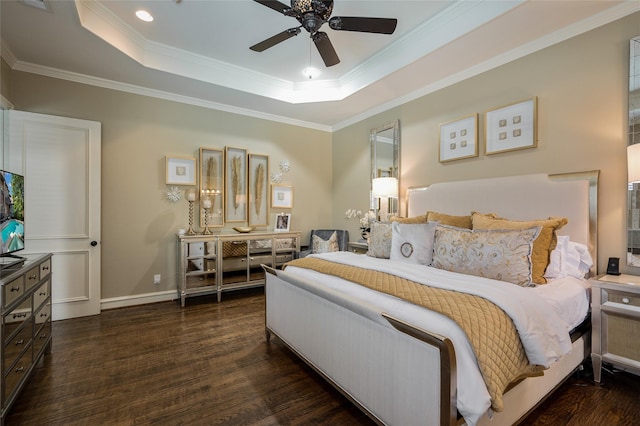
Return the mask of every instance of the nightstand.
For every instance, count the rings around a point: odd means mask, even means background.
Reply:
[[[618,276],[604,275],[591,280],[592,290],[592,355],[591,353],[594,373],[594,381],[600,384],[602,362],[610,363],[627,370],[640,374],[640,276],[622,274]]]
[[[349,251],[350,251],[357,254],[366,254],[368,250],[368,244],[365,242],[349,242],[348,245]]]

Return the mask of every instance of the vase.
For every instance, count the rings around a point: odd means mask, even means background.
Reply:
[[[365,241],[364,242],[368,241],[370,230],[369,228],[361,228],[361,241]]]

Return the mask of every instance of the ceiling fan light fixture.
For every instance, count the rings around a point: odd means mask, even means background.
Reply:
[[[310,66],[305,68],[304,68],[302,72],[304,76],[311,80],[312,79],[316,78],[320,75],[320,71],[316,68]]]

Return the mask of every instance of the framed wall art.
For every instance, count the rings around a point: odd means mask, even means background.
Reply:
[[[290,229],[290,224],[291,214],[287,213],[280,213],[276,215],[276,222],[274,227],[274,231],[277,232],[288,232]]]
[[[225,222],[247,222],[247,153],[245,149],[226,147],[225,152]]]
[[[439,162],[445,162],[478,156],[478,114],[474,114],[444,123],[440,125],[439,148]]]
[[[166,176],[166,185],[196,185],[196,158],[178,157],[165,157],[166,169],[165,168]]]
[[[224,195],[225,191],[224,178],[224,151],[221,149],[203,148],[201,147],[199,151],[200,181],[200,200],[207,199],[211,200],[211,207],[208,212],[207,216],[206,225],[213,227],[219,227],[224,225],[224,218],[223,214],[224,208]],[[203,229],[205,226],[205,221],[203,203],[200,203],[200,224]]]
[[[489,111],[485,114],[485,130],[486,134],[485,141],[485,152],[487,155],[520,149],[533,148],[537,146],[537,97]]]
[[[272,185],[271,198],[271,208],[292,208],[293,206],[292,194],[293,190],[292,186],[286,185]]]
[[[249,154],[248,161],[249,174],[248,172],[249,202],[248,221],[250,226],[268,226],[268,198],[269,194],[268,181],[269,172],[268,165],[268,155]]]

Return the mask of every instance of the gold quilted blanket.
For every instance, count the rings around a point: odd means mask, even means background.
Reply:
[[[288,262],[285,266],[301,267],[336,276],[359,284],[377,291],[389,294],[445,315],[455,321],[465,332],[473,348],[491,399],[492,408],[496,411],[502,411],[503,407],[502,395],[509,384],[525,377],[541,375],[543,367],[529,364],[526,354],[513,321],[501,308],[484,298],[464,293],[427,286],[387,273],[332,262],[315,258],[303,258]]]

